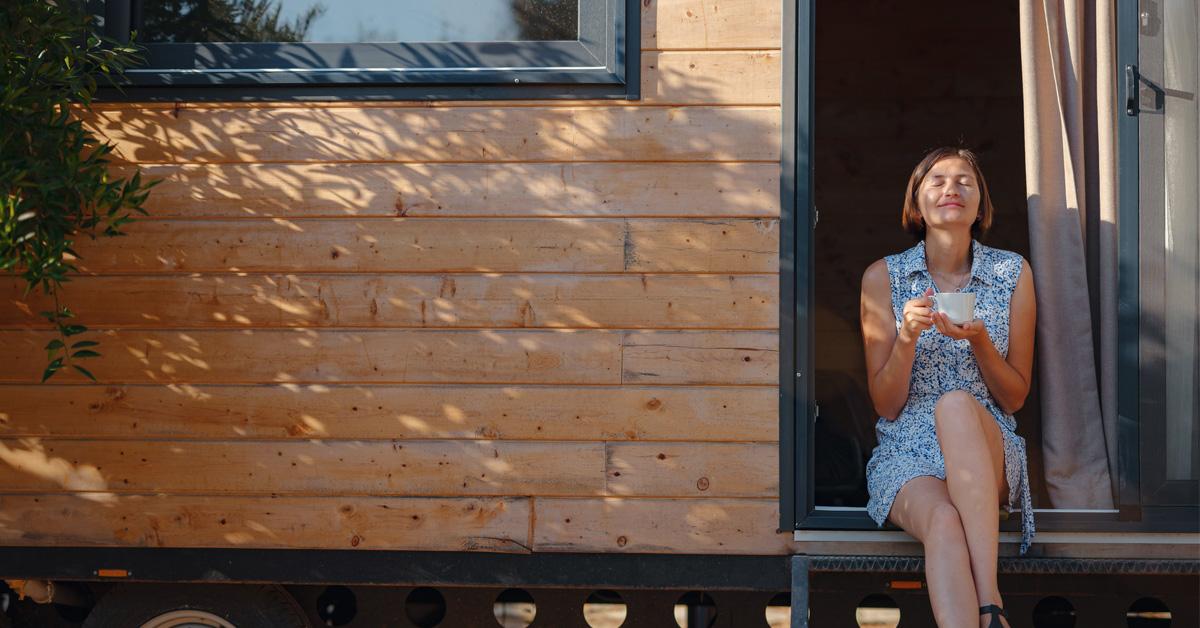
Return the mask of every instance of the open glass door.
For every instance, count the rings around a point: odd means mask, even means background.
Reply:
[[[1137,67],[1126,69],[1130,90],[1125,116],[1136,121],[1120,139],[1136,143],[1136,153],[1127,145],[1129,159],[1137,158],[1136,179],[1122,178],[1137,188],[1137,233],[1123,233],[1123,237],[1137,236],[1138,364],[1137,414],[1140,431],[1140,502],[1142,506],[1196,506],[1200,498],[1200,263],[1200,79],[1200,0],[1145,0],[1137,7]],[[1122,216],[1122,231],[1136,217]]]

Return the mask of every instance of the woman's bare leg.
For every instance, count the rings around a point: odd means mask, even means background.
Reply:
[[[936,430],[943,454],[947,473],[947,491],[962,521],[978,603],[1002,605],[997,583],[998,523],[1000,495],[1005,482],[1002,437],[993,418],[969,392],[959,390],[942,395],[935,408]],[[980,624],[986,626],[990,617],[980,617]]]
[[[964,530],[957,510],[951,501],[946,482],[932,476],[919,476],[904,484],[893,503],[889,519],[924,544],[926,578],[930,599],[937,625],[944,628],[974,625],[978,617],[977,597]]]

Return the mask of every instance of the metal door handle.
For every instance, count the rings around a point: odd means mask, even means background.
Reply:
[[[1125,65],[1125,83],[1126,113],[1130,116],[1137,116],[1139,111],[1138,102],[1138,81],[1137,68],[1133,65]]]

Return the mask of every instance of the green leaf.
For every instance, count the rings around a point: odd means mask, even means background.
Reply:
[[[85,340],[83,341],[78,341],[71,345],[71,349],[99,346],[100,342],[92,341]]]
[[[79,358],[100,357],[100,354],[98,352],[88,349],[85,349],[74,352],[71,356],[73,358]]]
[[[72,364],[72,367],[90,379],[94,382],[98,381],[93,374],[87,369],[81,366]]]
[[[77,335],[83,333],[87,331],[87,327],[80,325],[67,325],[62,327],[62,333],[67,336]]]
[[[48,365],[43,373],[42,380],[43,383],[58,371],[62,366],[63,362],[62,357],[54,360]]]

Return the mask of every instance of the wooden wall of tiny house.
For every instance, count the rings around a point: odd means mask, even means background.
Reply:
[[[126,238],[79,242],[80,270],[62,294],[101,343],[102,358],[91,361],[99,386],[66,372],[38,385],[50,332],[35,316],[48,302],[21,299],[22,284],[8,279],[0,328],[0,543],[8,545],[225,547],[784,554],[792,547],[791,534],[777,532],[779,169],[781,137],[781,3],[776,0],[643,0],[642,101],[99,105],[88,123],[116,144],[120,159],[163,181]]]

